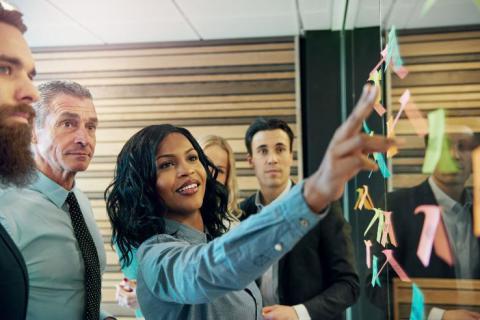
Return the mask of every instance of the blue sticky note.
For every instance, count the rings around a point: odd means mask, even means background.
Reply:
[[[414,283],[413,282],[412,289],[412,302],[411,307],[410,320],[423,320],[424,318],[424,296],[422,292],[418,286]]]
[[[384,157],[382,153],[374,153],[373,155],[379,167],[381,173],[384,178],[389,178],[391,175],[388,168]]]
[[[381,284],[379,279],[378,270],[378,258],[374,255],[373,254],[372,269],[372,275],[371,284],[374,288],[376,283],[380,288],[381,286]]]

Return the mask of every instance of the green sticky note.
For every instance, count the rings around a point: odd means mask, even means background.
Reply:
[[[459,170],[457,163],[452,157],[450,151],[450,145],[449,141],[447,137],[444,137],[442,144],[442,150],[440,158],[437,165],[437,169],[442,173],[457,173]]]
[[[437,0],[426,0],[422,8],[421,14],[422,18],[431,8],[436,1]]]
[[[445,112],[443,109],[439,109],[428,114],[429,131],[428,146],[425,155],[424,163],[422,168],[422,172],[428,174],[433,173],[438,164],[440,172],[449,173],[453,173],[458,172],[458,167],[455,161],[450,155],[448,140],[444,137],[445,125]]]
[[[412,302],[411,307],[410,320],[423,320],[424,318],[424,296],[422,292],[418,286],[414,283],[413,282],[412,289]]]
[[[439,109],[428,114],[429,132],[428,141],[428,145],[426,150],[422,172],[430,174],[433,173],[442,153],[442,149],[444,130],[444,119],[445,113],[443,109]]]
[[[480,0],[474,0],[475,3],[480,10]]]
[[[379,280],[378,267],[378,258],[374,255],[373,254],[372,271],[372,275],[371,284],[374,288],[376,283],[380,288],[381,286],[381,284]]]

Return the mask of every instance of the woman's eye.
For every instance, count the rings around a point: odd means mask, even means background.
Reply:
[[[11,75],[12,71],[11,67],[7,66],[0,66],[0,74],[7,75]]]
[[[168,162],[164,162],[159,164],[158,167],[158,169],[165,169],[170,167],[173,166],[173,162],[169,161]]]
[[[196,155],[191,155],[190,157],[189,155],[189,160],[192,161],[197,161],[198,160],[198,156]]]

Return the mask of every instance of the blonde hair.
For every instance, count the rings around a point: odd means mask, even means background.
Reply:
[[[228,213],[232,216],[237,220],[241,217],[243,213],[238,206],[238,187],[236,175],[236,171],[234,155],[233,151],[226,139],[216,135],[208,135],[198,140],[203,150],[211,146],[217,146],[227,152],[228,158],[228,166],[226,174],[226,186],[228,190],[229,194],[228,201]]]

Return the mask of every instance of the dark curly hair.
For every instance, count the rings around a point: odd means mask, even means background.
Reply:
[[[228,197],[228,190],[215,179],[219,171],[207,158],[198,143],[187,129],[167,124],[148,126],[131,137],[124,146],[118,156],[113,181],[107,188],[104,194],[107,211],[112,227],[112,245],[116,244],[120,252],[122,266],[129,266],[133,260],[132,249],[137,248],[147,239],[155,235],[165,233],[165,224],[164,215],[168,209],[158,193],[156,187],[157,176],[156,159],[156,153],[163,140],[170,134],[175,133],[181,134],[187,138],[197,152],[201,163],[205,169],[207,175],[205,192],[201,212],[204,224],[209,234],[213,237],[217,237],[228,231],[225,225]]]

